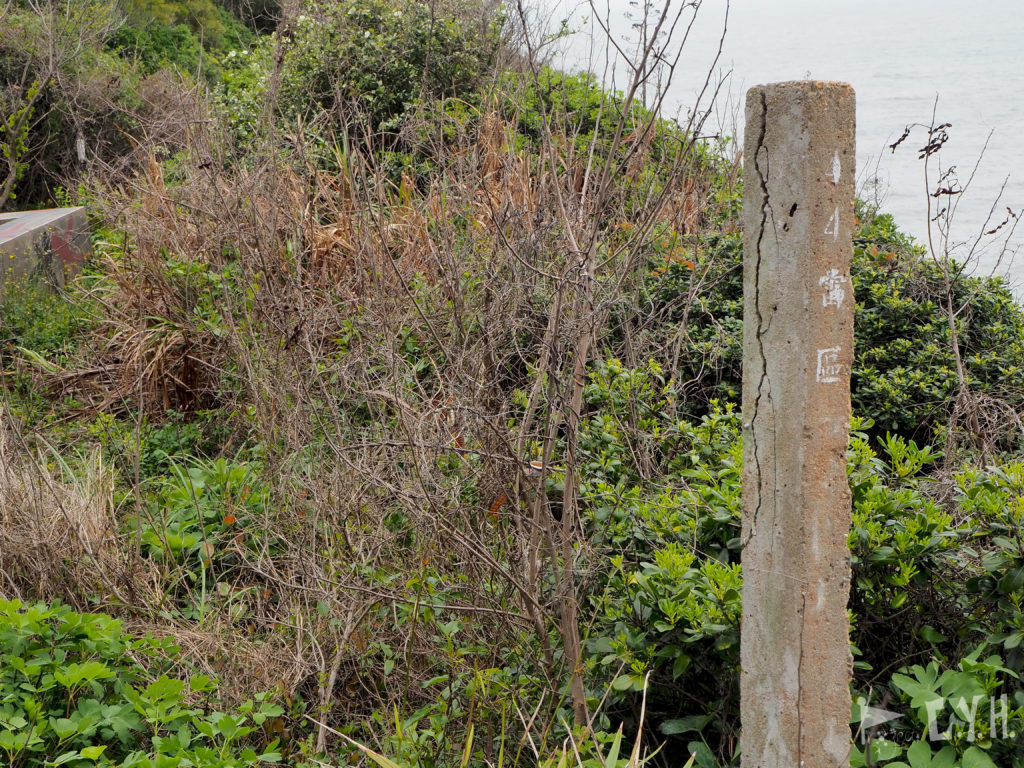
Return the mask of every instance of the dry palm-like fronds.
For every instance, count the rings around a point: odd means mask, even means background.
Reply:
[[[138,260],[129,268],[125,262],[108,259],[106,265],[112,281],[93,293],[105,310],[87,341],[87,357],[78,368],[52,374],[48,381],[63,394],[71,394],[95,411],[121,412],[134,407],[153,414],[161,414],[170,409],[188,412],[215,405],[220,397],[222,368],[227,352],[225,340],[194,311],[195,299],[188,295],[193,288],[174,283],[154,260]]]
[[[683,178],[678,185],[678,192],[671,197],[666,205],[665,218],[671,225],[675,231],[681,234],[687,234],[699,232],[709,205],[709,191],[707,181],[695,176]]]

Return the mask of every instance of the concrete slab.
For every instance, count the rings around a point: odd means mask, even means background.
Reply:
[[[0,213],[0,264],[5,282],[20,278],[41,279],[56,287],[62,287],[67,277],[77,272],[91,249],[91,241],[85,209],[81,207]]]

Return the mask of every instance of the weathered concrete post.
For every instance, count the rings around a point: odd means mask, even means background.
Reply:
[[[845,83],[802,81],[754,87],[747,93],[744,159],[744,340],[743,613],[741,637],[742,765],[746,768],[844,768],[848,767],[851,663],[847,609],[850,578],[848,543],[852,503],[845,470],[850,413],[849,380],[853,349],[853,293],[849,272],[852,250],[855,121],[854,90]]]

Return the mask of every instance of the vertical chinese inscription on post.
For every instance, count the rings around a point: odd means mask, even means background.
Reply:
[[[837,346],[817,350],[817,355],[816,378],[818,383],[837,383],[841,381],[842,366],[838,359],[841,352],[841,348]]]
[[[846,295],[843,285],[847,283],[848,279],[836,269],[832,268],[823,276],[819,280],[819,285],[823,288],[822,301],[822,306],[826,308],[832,306],[840,308]]]

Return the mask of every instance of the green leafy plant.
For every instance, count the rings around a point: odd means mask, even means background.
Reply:
[[[472,97],[472,93],[498,48],[499,21],[482,29],[455,13],[438,14],[427,4],[414,0],[392,3],[379,0],[359,0],[341,5],[309,0],[279,46],[280,85],[276,105],[287,122],[329,119],[342,132],[349,130],[344,115],[364,114],[372,131],[397,131],[404,116],[422,100],[440,96]],[[268,80],[260,71],[269,73],[274,54],[272,41],[268,38],[248,51],[236,53],[228,66],[223,99],[233,110],[232,118],[244,136],[266,104]],[[236,110],[246,105],[253,111],[241,116]]]
[[[91,327],[91,304],[81,296],[66,294],[38,279],[23,277],[7,280],[0,301],[0,332],[8,349],[19,348],[24,352],[42,358],[49,363],[64,363],[75,349],[83,333]]]
[[[904,668],[892,675],[890,685],[899,703],[906,707],[903,716],[885,724],[884,728],[872,728],[867,714],[868,700],[862,697],[855,703],[853,722],[861,724],[859,745],[852,747],[851,766],[884,765],[894,768],[993,768],[997,766],[1018,766],[1024,763],[1024,754],[1017,737],[1024,727],[1024,692],[1010,686],[1020,681],[1018,675],[1005,667],[999,654],[982,657],[987,646],[983,644],[958,661],[954,668],[944,668],[936,661]]]
[[[152,499],[152,508],[141,526],[141,544],[146,555],[175,569],[176,577],[170,586],[165,609],[201,621],[210,609],[209,602],[226,590],[216,585],[231,583],[238,558],[236,547],[252,539],[262,511],[269,500],[269,491],[260,478],[257,465],[230,461],[222,458],[206,462],[196,461],[190,466],[174,462],[170,464],[170,476],[161,482]],[[235,612],[244,610],[243,603],[236,603]]]
[[[215,768],[236,768],[281,760],[273,742],[261,744],[259,725],[284,711],[263,694],[229,714],[197,705],[200,698],[209,698],[217,686],[208,678],[197,675],[186,681],[170,677],[160,671],[179,651],[170,641],[129,637],[118,620],[102,614],[78,614],[63,606],[0,600],[0,752],[10,768],[39,768],[62,765],[78,768],[97,766],[124,768],[199,765]]]

